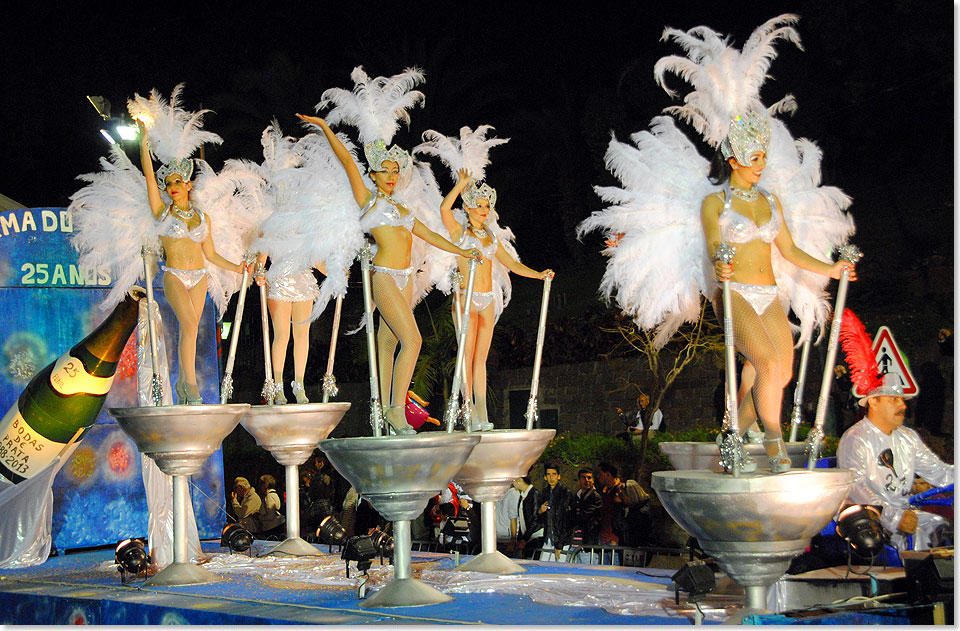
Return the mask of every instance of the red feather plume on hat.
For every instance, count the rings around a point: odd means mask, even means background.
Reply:
[[[883,376],[880,371],[873,350],[872,340],[867,333],[863,324],[850,309],[845,309],[843,314],[839,338],[847,363],[850,368],[851,380],[861,394],[866,394],[875,390],[883,385]]]

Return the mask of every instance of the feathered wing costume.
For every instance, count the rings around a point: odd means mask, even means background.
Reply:
[[[430,129],[423,133],[424,142],[413,149],[413,153],[437,156],[450,170],[452,179],[457,182],[459,170],[464,169],[468,171],[476,183],[485,180],[485,169],[490,163],[489,152],[492,147],[506,143],[510,139],[490,138],[485,137],[494,127],[487,125],[482,125],[473,130],[466,126],[461,128],[459,137],[449,137]],[[456,268],[456,255],[434,249],[416,277],[415,293],[423,297],[435,286],[448,295],[453,288],[451,274]],[[512,290],[508,269],[494,258],[492,270],[496,318],[498,318],[510,300]],[[498,214],[491,203],[491,211],[486,220],[486,227],[494,233],[498,242],[514,259],[519,260],[514,244],[514,234],[510,229],[501,227],[498,222]],[[436,203],[427,226],[441,234],[446,234],[439,211],[440,203]],[[458,222],[465,226],[468,218],[462,209],[454,209],[454,215]]]
[[[101,307],[109,310],[124,299],[130,287],[143,279],[144,268],[141,259],[141,247],[159,248],[157,224],[151,211],[142,172],[131,163],[121,148],[112,145],[109,158],[100,158],[101,171],[79,176],[87,184],[73,195],[69,207],[73,220],[73,233],[70,238],[72,246],[79,252],[79,266],[85,270],[99,269],[108,273],[114,282]]]
[[[363,243],[358,210],[346,174],[325,138],[319,134],[310,134],[298,140],[283,135],[275,123],[263,131],[264,162],[258,167],[265,183],[264,196],[273,213],[261,224],[262,235],[255,242],[254,249],[270,253],[272,263],[267,275],[268,282],[275,283],[286,270],[310,269],[322,262],[326,263],[327,275],[320,287],[320,295],[314,304],[311,320],[320,316],[331,297],[346,295],[347,287],[347,272]],[[355,147],[342,133],[339,137],[350,153],[355,155]]]
[[[577,227],[580,236],[597,229],[608,236],[621,235],[618,246],[604,250],[609,259],[600,290],[609,299],[615,294],[618,305],[643,329],[657,329],[656,344],[664,345],[682,323],[697,318],[701,294],[710,298],[716,289],[700,221],[702,199],[718,188],[708,180],[709,164],[668,116],[654,117],[650,131],[631,135],[635,147],[612,139],[605,158],[607,168],[619,179],[621,187],[594,187],[601,199],[613,205],[594,213]],[[694,87],[681,104],[664,110],[691,124],[708,144],[719,149],[728,135],[733,118],[753,111],[770,117],[772,139],[760,186],[780,198],[786,222],[798,247],[824,258],[854,232],[853,220],[844,212],[851,200],[837,188],[820,186],[820,151],[810,140],[795,140],[775,114],[793,111],[797,105],[790,94],[767,109],[759,99],[759,92],[775,54],[774,42],[785,38],[800,47],[799,37],[792,25],[798,18],[790,13],[770,20],[756,29],[740,51],[719,34],[703,25],[685,32],[669,28],[664,31],[664,39],[675,39],[687,54],[661,58],[654,67],[655,80],[672,96],[677,95],[664,85],[664,74],[672,71]],[[831,309],[824,290],[829,279],[791,266],[775,250],[772,260],[782,302],[788,303],[800,320],[800,343],[825,323]]]
[[[238,261],[252,242],[256,225],[265,212],[258,195],[259,181],[255,174],[228,163],[218,174],[203,160],[190,161],[190,155],[204,142],[220,143],[220,136],[200,129],[204,111],[188,112],[181,107],[182,83],[174,89],[169,103],[153,90],[148,99],[137,95],[127,103],[131,115],[145,124],[151,134],[150,151],[164,164],[156,172],[161,183],[165,173],[178,172],[188,180],[196,164],[199,171],[191,195],[192,202],[212,221],[212,235],[218,251],[225,259]],[[143,279],[143,266],[140,260],[142,246],[159,249],[158,225],[151,210],[142,172],[130,162],[122,150],[113,147],[109,160],[101,159],[101,172],[79,176],[89,184],[70,197],[75,231],[70,241],[80,253],[79,262],[84,269],[99,268],[109,272],[115,284],[102,305],[107,308],[119,303],[131,285]],[[239,287],[241,276],[207,263],[208,291],[221,316],[230,297]]]

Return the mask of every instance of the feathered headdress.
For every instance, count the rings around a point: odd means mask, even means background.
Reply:
[[[159,186],[161,190],[165,189],[165,178],[174,172],[180,174],[185,180],[189,180],[193,172],[193,163],[190,157],[204,143],[222,144],[222,138],[214,133],[202,130],[202,117],[211,110],[188,112],[181,107],[181,95],[184,86],[182,82],[175,87],[168,103],[155,89],[151,90],[150,97],[145,98],[136,93],[127,103],[128,110],[132,118],[142,122],[150,133],[150,152],[163,163],[156,173]]]
[[[883,385],[883,376],[880,370],[873,351],[873,344],[862,323],[852,310],[846,308],[843,314],[839,338],[847,363],[850,368],[850,377],[852,382],[860,392],[872,392]]]
[[[730,46],[728,40],[704,25],[686,31],[670,28],[664,30],[662,40],[673,39],[688,53],[686,57],[674,55],[661,58],[654,66],[654,79],[671,97],[678,97],[677,93],[666,86],[664,76],[666,72],[673,72],[695,88],[683,98],[684,104],[668,107],[664,111],[675,115],[693,125],[707,143],[716,148],[727,138],[732,123],[738,116],[745,117],[751,113],[772,115],[781,112],[792,112],[797,107],[794,98],[789,94],[767,109],[759,99],[760,88],[768,77],[767,71],[777,52],[773,45],[777,39],[787,39],[803,50],[797,31],[789,25],[796,23],[800,17],[792,14],[784,14],[766,22],[754,31],[741,50]]]
[[[333,107],[325,118],[330,125],[343,123],[357,127],[370,170],[377,172],[384,161],[397,161],[402,171],[408,167],[410,158],[406,151],[396,146],[388,147],[399,126],[400,120],[409,125],[410,119],[407,110],[418,104],[422,105],[425,99],[423,93],[412,89],[425,80],[423,72],[416,68],[408,68],[402,73],[389,77],[369,78],[360,65],[351,72],[351,78],[354,82],[354,89],[350,91],[340,88],[332,88],[322,92],[321,101],[314,107],[318,112],[332,103]]]
[[[458,177],[458,171],[466,169],[475,181],[462,192],[464,203],[474,208],[480,198],[487,199],[494,208],[496,204],[496,190],[483,182],[486,166],[490,164],[489,151],[492,147],[507,143],[509,139],[492,138],[487,140],[486,135],[493,127],[489,125],[481,125],[474,131],[467,126],[460,128],[460,138],[448,137],[433,130],[426,131],[423,135],[424,142],[414,148],[413,152],[437,156],[451,171],[451,176],[455,181]]]

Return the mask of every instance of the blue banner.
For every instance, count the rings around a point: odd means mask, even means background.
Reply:
[[[34,208],[0,212],[0,300],[5,325],[0,332],[0,410],[7,410],[33,375],[93,330],[109,314],[99,306],[113,281],[103,270],[81,270],[69,239],[73,227],[69,211],[63,208]],[[148,516],[138,451],[109,414],[107,408],[137,406],[137,353],[134,333],[121,358],[115,380],[97,422],[64,465],[54,483],[53,547],[64,549],[110,544],[131,536],[146,536]],[[201,538],[219,537],[223,522],[224,495],[222,454],[219,450],[206,461],[202,470],[191,478],[191,492]],[[207,298],[197,346],[197,375],[200,391],[206,401],[219,401],[219,370],[215,308]],[[177,319],[164,299],[160,274],[154,281],[154,289],[161,312],[171,375],[177,375]]]

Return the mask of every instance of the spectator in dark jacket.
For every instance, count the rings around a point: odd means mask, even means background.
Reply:
[[[570,520],[573,526],[573,544],[595,545],[599,542],[600,514],[603,502],[594,485],[594,475],[592,469],[581,469],[578,473],[578,483],[579,487],[572,499]]]
[[[572,530],[569,520],[569,510],[572,494],[569,489],[560,483],[560,477],[559,464],[548,462],[544,466],[545,472],[544,479],[548,484],[538,491],[538,511],[537,523],[543,527],[543,542],[540,547],[554,549],[554,554],[545,553],[540,556],[541,560],[562,560],[561,552],[564,546],[569,544]]]
[[[635,480],[629,479],[624,483],[619,479],[617,467],[602,461],[598,466],[598,477],[601,487],[602,508],[600,518],[600,542],[604,544],[627,546],[640,546],[650,530],[649,515],[644,516],[643,510],[649,501],[649,496]]]
[[[539,546],[539,542],[542,541],[542,527],[538,531],[536,514],[537,506],[537,493],[529,476],[524,476],[514,480],[513,485],[520,495],[518,503],[517,557],[530,558],[531,553],[524,553],[525,548],[532,550]]]

